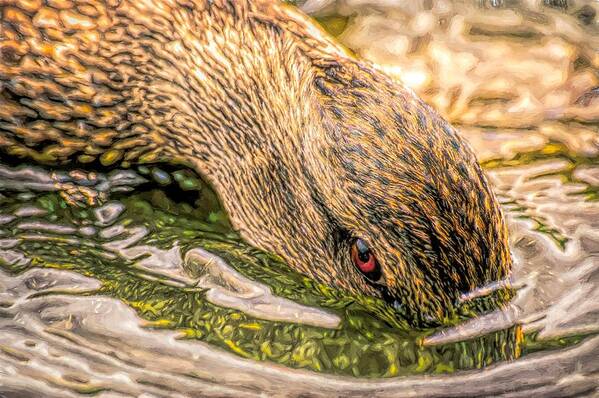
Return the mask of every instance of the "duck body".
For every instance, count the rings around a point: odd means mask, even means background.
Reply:
[[[472,151],[453,128],[411,92],[365,62],[354,59],[297,9],[271,1],[135,0],[5,0],[1,3],[0,60],[0,151],[10,156],[46,164],[84,167],[98,162],[107,167],[162,162],[184,164],[196,170],[215,189],[235,228],[248,243],[283,257],[293,268],[316,279],[353,292],[386,298],[415,319],[444,317],[460,294],[508,276],[511,265],[505,221]]]

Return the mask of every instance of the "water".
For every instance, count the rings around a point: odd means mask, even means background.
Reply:
[[[599,126],[599,38],[596,17],[589,18],[591,4],[571,3],[567,10],[531,4],[420,2],[401,3],[348,0],[340,2],[314,1],[303,4],[349,48],[401,78],[461,129],[476,150],[506,211],[515,261],[514,281],[516,296],[504,311],[445,330],[405,330],[388,307],[370,298],[348,296],[291,272],[275,258],[244,245],[230,229],[212,194],[193,174],[178,169],[134,169],[106,173],[59,172],[59,184],[54,183],[49,170],[5,164],[0,168],[0,256],[0,396],[77,396],[84,393],[99,396],[187,396],[254,396],[263,393],[279,396],[459,396],[470,395],[591,396],[599,394],[599,261],[599,201]],[[199,247],[221,257],[230,266],[203,261]]]

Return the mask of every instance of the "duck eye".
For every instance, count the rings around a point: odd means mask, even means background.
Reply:
[[[351,248],[351,256],[354,264],[362,274],[372,281],[378,281],[380,278],[380,270],[374,254],[371,251],[367,244],[361,239],[356,239]]]

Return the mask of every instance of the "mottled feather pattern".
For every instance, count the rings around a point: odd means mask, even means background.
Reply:
[[[505,225],[499,207],[471,150],[452,127],[412,93],[365,62],[354,59],[297,9],[271,1],[134,0],[0,0],[0,147],[5,155],[52,165],[91,164],[126,167],[138,163],[174,162],[194,168],[217,192],[234,225],[249,243],[282,256],[292,267],[320,281],[356,292],[396,300],[414,317],[443,317],[461,293],[508,275],[511,264]],[[364,278],[352,264],[348,251],[355,237],[364,239],[372,248],[382,268],[382,280],[374,284]]]

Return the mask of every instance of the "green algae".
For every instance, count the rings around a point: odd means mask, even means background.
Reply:
[[[76,242],[69,236],[47,236],[42,240],[26,239],[31,235],[13,227],[17,220],[3,226],[2,238],[23,238],[17,248],[31,260],[28,265],[4,265],[10,272],[19,273],[31,267],[44,267],[74,271],[99,280],[102,285],[99,290],[80,294],[98,294],[118,298],[136,310],[147,328],[177,330],[181,339],[197,339],[246,358],[327,373],[365,377],[388,377],[421,374],[443,374],[465,369],[475,369],[543,350],[563,348],[581,342],[585,336],[571,336],[539,341],[537,333],[523,334],[518,326],[469,340],[435,346],[424,346],[423,339],[439,329],[432,328],[414,329],[385,303],[375,298],[354,296],[318,283],[289,269],[279,258],[246,245],[232,229],[213,192],[189,170],[175,170],[166,178],[151,167],[141,166],[139,174],[168,181],[160,188],[154,186],[131,193],[112,196],[126,207],[115,223],[128,227],[144,226],[150,233],[138,243],[166,249],[178,244],[183,252],[199,246],[218,255],[240,272],[252,279],[268,285],[274,293],[300,303],[325,309],[340,316],[342,320],[338,328],[330,329],[300,324],[269,321],[255,318],[234,309],[219,307],[208,302],[202,289],[174,284],[166,277],[137,268],[133,262],[120,258],[108,258],[101,245],[109,240],[79,236]],[[7,214],[25,204],[45,209],[47,214],[37,219],[63,225],[85,226],[93,223],[92,209],[69,206],[57,193],[16,195],[0,198],[0,213]],[[518,155],[512,159],[497,159],[483,164],[487,169],[517,167],[555,159],[566,160],[566,166],[555,172],[569,182],[579,182],[572,173],[580,165],[596,164],[598,160],[574,155],[562,144],[552,141],[547,148]],[[491,309],[490,301],[475,301],[457,310],[442,323],[450,325]],[[568,240],[538,219],[537,230],[552,237],[563,247]],[[504,204],[513,212],[524,214],[525,208],[516,202]],[[597,200],[587,192],[595,192],[597,187],[588,186],[582,193],[587,200]],[[509,299],[511,292],[503,292],[500,301]]]
[[[520,351],[519,326],[463,342],[429,347],[422,344],[423,338],[433,333],[435,329],[410,329],[393,315],[393,310],[381,301],[371,298],[353,296],[315,282],[289,269],[276,257],[247,246],[224,223],[209,223],[211,211],[201,212],[187,203],[173,201],[161,188],[116,197],[126,208],[116,223],[127,227],[143,226],[151,232],[139,243],[167,249],[177,242],[183,251],[200,246],[220,256],[239,271],[249,277],[269,285],[274,293],[307,305],[320,307],[339,315],[343,321],[336,330],[294,323],[276,322],[257,319],[237,310],[219,307],[208,302],[202,289],[173,284],[169,279],[135,267],[133,262],[120,258],[108,258],[101,245],[109,241],[97,237],[46,236],[42,240],[26,239],[33,234],[15,228],[16,221],[3,226],[3,237],[23,238],[17,248],[31,260],[28,265],[3,265],[12,272],[20,273],[31,267],[43,267],[74,271],[99,280],[102,285],[99,290],[82,294],[98,294],[118,298],[136,310],[148,328],[179,330],[181,338],[200,340],[247,358],[270,361],[292,367],[336,374],[366,377],[389,377],[401,375],[446,373],[461,369],[479,368],[497,361],[516,358]],[[37,220],[66,225],[83,226],[91,224],[90,209],[69,206],[58,194],[46,193],[22,200],[5,197],[0,200],[0,212],[6,214],[27,203],[45,209],[48,213]]]

